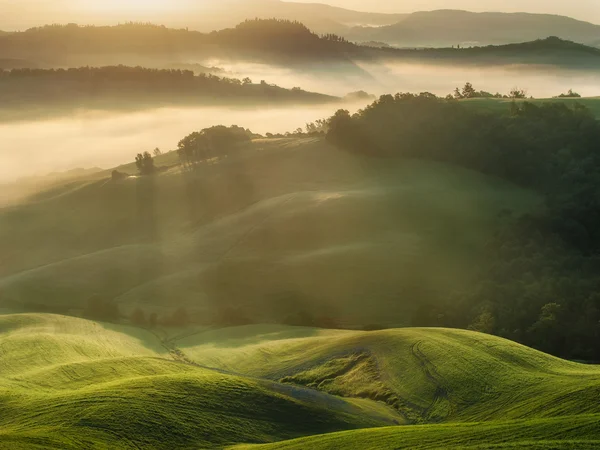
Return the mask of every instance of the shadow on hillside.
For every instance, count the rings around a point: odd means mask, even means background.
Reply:
[[[279,325],[249,325],[222,329],[214,333],[202,333],[189,339],[195,341],[193,344],[209,344],[219,348],[234,348],[260,344],[260,343],[273,341],[306,338],[318,336],[320,329],[314,328],[298,327],[294,327]]]

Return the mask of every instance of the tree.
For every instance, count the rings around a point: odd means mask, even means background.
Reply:
[[[472,98],[476,97],[476,91],[473,86],[470,82],[467,82],[463,88],[462,91],[462,98]]]
[[[84,317],[94,320],[109,321],[114,321],[119,319],[120,314],[118,306],[116,303],[110,300],[106,300],[97,294],[95,294],[89,298],[86,306],[84,309]]]
[[[532,326],[529,331],[533,336],[536,347],[542,350],[557,352],[560,348],[559,318],[561,313],[561,305],[554,302],[542,306],[539,318]]]
[[[252,80],[248,77],[247,77],[243,79],[242,82],[243,85],[248,85],[252,84]]]
[[[183,307],[180,307],[176,310],[175,310],[171,316],[163,320],[163,324],[167,326],[176,327],[183,327],[187,326],[190,322],[190,318],[187,310]]]
[[[516,99],[524,99],[527,97],[527,93],[525,90],[514,87],[509,94],[509,98]]]
[[[136,166],[141,176],[142,175],[151,175],[155,173],[154,160],[152,156],[149,152],[145,152],[142,154],[138,154],[136,157]]]
[[[488,311],[485,311],[479,315],[475,320],[468,328],[469,330],[481,332],[482,333],[493,334],[495,327],[495,319],[492,313]]]
[[[157,147],[157,148],[154,149],[153,153],[154,157],[157,157],[162,155],[164,153],[160,150],[161,149]]]
[[[140,308],[136,308],[132,313],[130,319],[131,323],[138,326],[144,326],[148,324],[145,313]]]
[[[557,97],[559,98],[579,98],[582,96],[571,89],[570,88],[566,94],[562,93]]]
[[[237,144],[250,141],[253,138],[259,136],[252,133],[251,131],[235,125],[228,127],[221,125],[203,129],[199,132],[194,132],[187,136],[178,143],[178,152],[180,160],[186,169],[195,168],[198,163],[205,162],[216,157],[228,154]]]

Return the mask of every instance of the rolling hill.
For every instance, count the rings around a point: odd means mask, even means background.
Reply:
[[[107,448],[222,448],[237,444],[270,444],[263,448],[466,448],[515,448],[535,442],[536,448],[591,448],[599,442],[597,403],[588,401],[600,390],[599,368],[563,361],[502,339],[466,331],[439,329],[408,329],[373,332],[336,331],[266,325],[220,329],[165,329],[145,330],[47,314],[0,314],[0,345],[3,368],[0,378],[0,448]]]
[[[108,325],[68,317],[45,315],[0,315],[0,345],[3,371],[0,375],[0,407],[3,412],[0,422],[0,448],[124,448],[170,448],[213,447],[239,442],[265,442],[310,434],[317,430],[324,432],[394,424],[396,415],[393,410],[372,402],[346,400],[301,387],[293,388],[266,380],[239,376],[207,369],[173,359],[156,336],[146,331],[127,327]]]
[[[409,324],[418,304],[437,299],[469,282],[475,272],[483,244],[503,224],[539,207],[538,195],[492,177],[438,163],[408,160],[393,163],[350,155],[327,145],[322,138],[258,139],[212,165],[204,166],[197,177],[188,177],[175,166],[157,177],[110,182],[106,173],[64,183],[0,212],[0,236],[2,259],[0,263],[0,303],[15,308],[46,308],[51,311],[81,311],[92,294],[117,301],[126,315],[137,307],[164,316],[183,305],[199,323],[211,323],[226,306],[240,308],[254,321],[282,320],[291,313],[309,311],[318,316],[335,316],[342,322],[362,326],[370,323]],[[178,162],[176,152],[159,157],[157,164],[168,167]],[[368,297],[374,306],[364,312],[364,299]],[[136,173],[131,164],[118,170]]]
[[[198,76],[189,70],[160,70],[137,67],[115,66],[97,68],[89,67],[62,69],[14,69],[10,71],[0,71],[0,95],[4,99],[0,108],[0,122],[69,114],[80,109],[112,111],[125,110],[140,110],[168,106],[234,105],[240,107],[250,107],[287,104],[301,105],[340,102],[341,98],[308,92],[299,88],[287,89],[264,82],[254,83],[248,79],[244,81],[202,73]]]
[[[466,331],[416,328],[370,332],[301,330],[275,326],[250,326],[238,328],[201,332],[174,342],[193,361],[211,367],[311,387],[336,395],[375,399],[393,406],[411,423],[462,422],[483,422],[496,419],[511,420],[568,416],[600,413],[600,407],[586,400],[600,389],[600,374],[597,367],[569,363],[503,339]]]
[[[556,15],[490,12],[482,13],[454,10],[437,10],[412,13],[394,24],[376,27],[357,27],[343,34],[346,38],[356,41],[380,41],[400,47],[434,47],[498,45],[531,41],[552,36],[557,36],[563,39],[593,45],[600,39],[600,25]]]
[[[598,415],[572,417],[567,420],[556,419],[500,422],[485,424],[443,425],[434,425],[415,427],[398,427],[331,434],[266,445],[241,445],[230,448],[237,450],[299,450],[307,448],[318,450],[350,449],[407,450],[511,449],[552,450],[594,450],[600,445],[597,429]]]
[[[70,25],[53,25],[0,36],[0,59],[30,61],[39,67],[56,68],[87,66],[134,65],[154,67],[173,67],[173,63],[191,61],[209,66],[216,60],[237,63],[248,62],[273,65],[326,77],[347,76],[369,79],[369,74],[364,65],[407,62],[429,64],[495,66],[501,65],[550,66],[571,70],[590,70],[600,68],[600,49],[556,37],[557,31],[532,41],[501,45],[471,45],[453,48],[449,45],[444,48],[379,48],[354,44],[336,35],[320,36],[299,22],[256,19],[240,23],[236,27],[208,33],[144,24],[128,24],[98,27]],[[383,40],[370,35],[364,41]]]
[[[0,211],[0,449],[150,448],[315,449],[481,448],[592,449],[600,443],[599,367],[560,359],[499,337],[458,329],[409,327],[422,311],[453,300],[451,293],[469,285],[486,262],[484,249],[503,227],[544,208],[540,195],[493,176],[431,160],[367,156],[337,149],[321,137],[255,138],[213,155],[194,168],[181,168],[177,151],[156,157],[157,175],[140,177],[133,162],[109,171],[91,171],[56,177],[24,199]],[[118,306],[113,324],[91,319],[98,300]],[[495,109],[508,107],[502,100],[466,101],[467,106]],[[307,321],[320,326],[290,326]]]
[[[333,32],[357,25],[391,25],[404,18],[406,14],[386,14],[355,11],[319,3],[303,3],[274,0],[226,0],[216,3],[206,3],[186,4],[183,12],[177,7],[181,0],[173,0],[174,10],[158,11],[148,7],[145,11],[135,11],[135,8],[125,9],[119,17],[119,12],[104,16],[98,10],[93,14],[82,10],[81,5],[72,0],[62,0],[51,4],[35,5],[41,13],[35,17],[29,17],[25,13],[32,5],[31,1],[24,1],[10,5],[13,13],[10,21],[0,19],[0,28],[12,31],[44,25],[46,23],[58,23],[66,21],[81,23],[117,23],[131,20],[156,23],[160,22],[172,27],[187,27],[204,32],[209,32],[219,29],[231,27],[249,18],[273,18],[302,21],[312,28],[321,33]],[[45,22],[41,23],[38,17],[45,17]],[[0,2],[1,7],[6,0]]]
[[[104,17],[97,10],[94,16],[81,10],[75,2],[66,0],[59,3],[36,5],[46,18],[46,23],[61,23],[65,21],[79,23],[112,23],[132,20],[165,24],[170,27],[185,27],[204,32],[232,27],[249,18],[297,20],[319,33],[337,33],[350,39],[363,42],[375,40],[403,47],[443,47],[460,44],[471,45],[503,44],[529,41],[556,35],[565,39],[592,45],[600,39],[600,26],[592,23],[557,15],[539,14],[486,12],[482,13],[454,10],[419,11],[406,14],[387,14],[355,11],[319,3],[303,3],[274,0],[230,0],[213,4],[187,5],[186,14],[180,10],[168,11],[125,11]],[[0,21],[0,28],[13,31],[43,25],[37,18],[28,18],[24,12],[14,12],[9,23]],[[17,5],[10,5],[12,9],[18,8],[24,11],[30,6],[28,1],[22,1]]]

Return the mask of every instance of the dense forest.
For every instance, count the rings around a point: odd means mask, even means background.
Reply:
[[[111,54],[125,54],[152,57],[168,56],[172,59],[176,56],[193,55],[197,57],[232,56],[239,58],[263,57],[293,61],[300,61],[305,59],[324,58],[328,60],[346,59],[343,49],[356,47],[338,36],[331,34],[319,36],[299,22],[273,19],[265,20],[245,20],[234,28],[205,33],[183,29],[173,29],[153,24],[131,23],[114,26],[79,26],[75,24],[46,26],[0,36],[0,58],[25,58],[47,62],[58,62],[85,56],[105,56]]]
[[[242,80],[207,74],[195,75],[191,70],[162,70],[137,67],[113,66],[99,68],[89,67],[62,69],[14,69],[10,71],[0,70],[0,95],[3,99],[1,108],[14,106],[65,105],[75,104],[83,106],[94,106],[89,102],[100,102],[104,103],[136,101],[147,103],[158,102],[197,104],[204,102],[242,102],[250,100],[254,102],[328,102],[336,99],[325,95],[310,93],[297,88],[289,90],[262,81],[256,84],[248,78]]]
[[[514,220],[485,247],[488,264],[479,269],[479,282],[461,292],[450,292],[443,304],[422,304],[413,325],[463,327],[500,335],[564,357],[600,361],[600,293],[600,155],[597,150],[600,140],[600,122],[584,107],[553,103],[538,106],[528,102],[514,103],[509,114],[476,111],[461,102],[424,93],[419,95],[405,94],[383,96],[373,104],[353,115],[341,109],[330,119],[327,140],[348,151],[380,158],[422,158],[450,163],[506,179],[539,192],[545,197],[545,207],[537,213]]]

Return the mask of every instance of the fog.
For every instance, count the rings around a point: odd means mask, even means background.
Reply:
[[[166,108],[124,113],[85,112],[60,118],[0,124],[1,145],[0,150],[0,182],[9,182],[24,176],[37,175],[80,167],[88,168],[96,166],[108,168],[133,160],[135,154],[158,147],[164,150],[174,149],[181,138],[190,133],[214,125],[240,125],[260,134],[291,131],[317,119],[328,117],[340,107],[357,111],[363,104],[263,107],[259,109],[226,107]],[[206,64],[219,65],[235,76],[249,76],[256,82],[263,80],[290,88],[298,85],[308,90],[342,96],[358,89],[377,95],[386,93],[427,91],[444,96],[468,80],[479,90],[506,93],[514,87],[523,89],[536,98],[552,97],[571,88],[585,97],[600,96],[600,75],[588,73],[543,70],[530,67],[498,67],[494,68],[466,67],[446,67],[417,64],[365,64],[345,72],[338,67],[335,76],[328,73],[328,66],[312,72],[259,64],[228,63],[224,61],[202,61]]]
[[[239,125],[261,134],[291,131],[317,119],[331,116],[340,105],[330,104],[314,106],[292,106],[255,109],[249,108],[244,109],[208,107],[202,108],[164,108],[132,113],[89,112],[56,119],[0,124],[0,134],[2,141],[0,148],[0,182],[10,182],[24,176],[39,175],[54,171],[61,171],[79,167],[87,168],[96,166],[107,168],[132,161],[137,153],[158,147],[165,151],[175,149],[179,140],[191,132],[215,125]],[[349,109],[359,109],[357,104]]]
[[[422,92],[426,91],[443,96],[453,91],[455,87],[464,85],[467,80],[473,83],[478,90],[506,94],[514,87],[525,89],[529,95],[539,98],[549,98],[572,89],[587,97],[600,96],[600,74],[592,71],[561,70],[548,67],[519,65],[507,66],[450,66],[392,61],[372,63],[355,63],[354,67],[349,64],[343,66],[323,65],[311,70],[303,70],[285,67],[275,67],[264,64],[254,64],[217,60],[201,61],[206,66],[215,66],[225,69],[231,77],[249,77],[256,82],[263,80],[288,88],[299,86],[306,90],[341,96],[353,91],[364,90],[375,95],[400,92]]]

